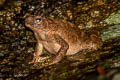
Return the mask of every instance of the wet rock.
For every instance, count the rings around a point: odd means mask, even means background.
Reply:
[[[0,6],[2,6],[5,2],[7,0],[0,0]]]
[[[112,80],[119,80],[120,78],[120,73],[119,73],[115,75],[114,76]]]

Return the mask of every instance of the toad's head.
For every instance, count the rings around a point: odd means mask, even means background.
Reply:
[[[33,15],[26,17],[25,22],[26,27],[27,27],[33,30],[33,31],[36,30],[34,31],[44,28],[45,24],[45,18],[44,18],[40,16],[36,16]]]

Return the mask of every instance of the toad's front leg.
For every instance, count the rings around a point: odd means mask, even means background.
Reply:
[[[40,62],[41,59],[42,61],[42,57],[39,56],[44,52],[42,52],[43,50],[43,45],[42,44],[38,42],[36,45],[35,50],[33,54],[33,58],[32,61],[29,62],[29,64],[33,63]]]
[[[33,63],[40,62],[40,60],[43,58],[39,56],[42,55],[43,51],[42,53],[43,49],[43,45],[39,38],[39,36],[35,33],[34,32],[37,42],[37,43],[35,47],[35,50],[33,54],[33,58],[32,61],[29,62],[29,64]]]
[[[66,54],[68,49],[69,49],[69,45],[68,44],[62,37],[58,35],[54,35],[56,41],[60,46],[61,44],[61,47],[58,51],[56,55],[53,59],[49,64],[49,65],[57,63],[60,61],[61,61],[61,60],[65,55]]]

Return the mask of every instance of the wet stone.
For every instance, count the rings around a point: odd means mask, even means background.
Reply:
[[[0,0],[0,6],[2,6],[5,2],[7,0]]]

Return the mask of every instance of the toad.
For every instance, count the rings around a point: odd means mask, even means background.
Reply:
[[[41,58],[42,58],[41,56],[43,53],[43,48],[44,48],[50,53],[56,54],[55,55],[55,56],[50,62],[50,64],[54,64],[59,62],[65,55],[73,55],[77,53],[78,54],[82,54],[80,53],[82,50],[86,50],[91,51],[96,50],[102,46],[102,43],[100,33],[99,31],[92,29],[88,32],[84,28],[84,30],[79,29],[76,25],[68,21],[64,20],[60,20],[48,17],[44,17],[32,15],[26,17],[25,23],[26,27],[31,28],[29,29],[33,30],[35,37],[37,41],[36,47],[35,48],[35,52],[33,54],[33,58],[31,62],[29,63],[33,63],[40,62]]]

